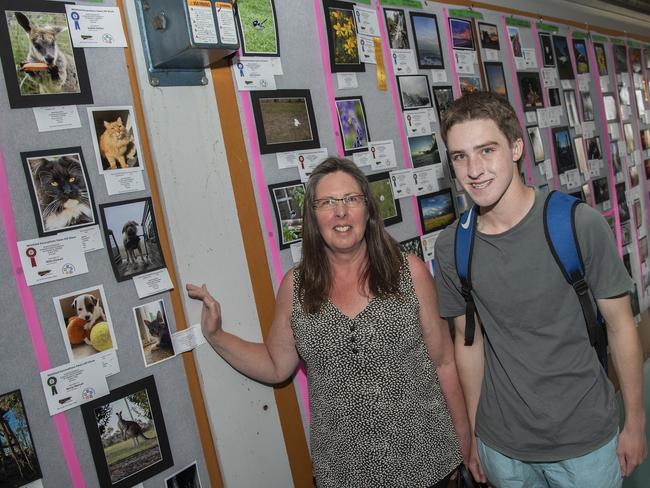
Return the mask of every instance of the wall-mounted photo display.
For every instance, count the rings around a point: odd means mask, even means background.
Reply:
[[[398,88],[400,95],[401,105],[403,110],[426,108],[432,108],[431,94],[427,75],[406,75],[404,76],[397,76]]]
[[[173,475],[165,479],[165,488],[202,488],[196,461],[187,466]]]
[[[320,145],[313,106],[309,89],[305,90],[290,90],[256,91],[250,92],[259,144],[260,153],[265,154],[318,148]]]
[[[543,60],[543,67],[555,67],[555,59],[554,55],[552,42],[551,35],[547,33],[539,33],[539,37]]]
[[[594,199],[596,204],[602,204],[610,199],[609,189],[609,185],[607,177],[603,177],[592,180],[594,195]]]
[[[31,432],[25,406],[20,389],[0,394],[0,408],[2,412],[3,428],[3,449],[6,453],[3,457],[3,468],[0,472],[0,486],[7,487],[19,487],[27,485],[42,478],[41,468],[36,451],[36,447]]]
[[[456,215],[454,205],[451,189],[447,188],[430,194],[422,195],[417,197],[418,207],[424,234],[443,229],[449,225],[456,219]]]
[[[443,86],[439,87],[433,87],[432,92],[435,99],[436,108],[438,116],[438,120],[442,120],[443,115],[454,100],[453,91],[452,86]]]
[[[530,126],[526,128],[528,133],[533,154],[535,163],[539,163],[545,160],[545,154],[541,137],[540,131],[538,126]]]
[[[566,110],[567,112],[568,122],[571,127],[576,127],[576,125],[580,123],[580,120],[578,114],[576,102],[575,93],[573,90],[565,90],[563,93],[565,101]]]
[[[518,28],[513,26],[508,26],[507,28],[509,40],[513,55],[516,58],[523,58],[523,53],[520,32]]]
[[[64,339],[64,343],[69,361],[77,361],[111,349],[118,349],[113,325],[103,285],[95,286],[53,297],[53,301],[60,328]]]
[[[144,170],[144,165],[141,161],[141,153],[135,115],[132,106],[114,106],[97,108],[87,107],[88,116],[91,126],[91,132],[99,173],[102,174],[108,171],[126,171],[135,169]]]
[[[560,127],[552,129],[557,169],[559,175],[569,170],[576,168],[576,163],[572,146],[569,130],[567,127]]]
[[[323,4],[325,15],[331,70],[333,73],[342,72],[365,72],[365,64],[361,62],[357,46],[356,26],[353,7],[354,4],[346,2],[331,0],[323,0]]]
[[[582,39],[573,39],[573,44],[576,67],[577,74],[585,74],[590,72],[587,51],[586,42]]]
[[[595,116],[593,104],[593,100],[591,94],[586,92],[580,92],[583,118],[581,119],[584,121],[593,121]]]
[[[556,61],[560,80],[574,80],[575,76],[573,70],[570,57],[569,48],[566,37],[553,35],[552,38]]]
[[[362,97],[340,97],[335,100],[341,136],[346,156],[356,152],[367,150],[370,139],[367,126],[365,110]]]
[[[623,125],[625,141],[626,141],[626,149],[628,154],[632,154],[636,147],[634,138],[634,134],[633,127],[631,123],[625,123]]]
[[[587,150],[587,155],[589,160],[599,160],[603,158],[603,155],[601,147],[600,138],[597,136],[585,139]]]
[[[606,119],[608,122],[611,121],[617,120],[617,115],[616,102],[614,96],[611,94],[603,94],[603,102],[605,110]]]
[[[615,185],[615,189],[617,197],[620,223],[626,222],[630,220],[630,214],[629,209],[627,205],[625,194],[626,190],[625,182],[620,182]]]
[[[4,0],[0,9],[0,53],[9,102],[11,108],[19,108],[85,104],[92,104],[93,100],[83,48],[73,48],[67,23],[64,3],[41,0]]]
[[[274,0],[254,0],[256,1],[239,2],[235,4],[238,23],[237,24],[241,41],[242,56],[280,56],[280,46],[278,38],[278,29],[275,9]]]
[[[399,242],[400,250],[408,254],[412,254],[418,257],[424,262],[424,256],[420,237],[418,236]]]
[[[410,137],[408,139],[409,150],[413,167],[417,168],[429,165],[437,164],[441,163],[441,158],[439,152],[436,134],[432,134]]]
[[[461,91],[461,96],[471,93],[477,92],[481,91],[481,80],[479,76],[469,75],[471,76],[459,76],[458,78]]]
[[[93,194],[81,148],[77,147],[64,148],[40,151],[22,152],[21,157],[27,181],[39,235],[41,237],[97,224],[98,220],[95,208]]]
[[[410,47],[407,30],[406,18],[405,15],[404,10],[388,8],[384,8],[384,13],[388,35],[389,45],[391,49],[409,49]]]
[[[487,87],[488,91],[501,95],[507,98],[507,93],[506,82],[502,63],[498,62],[484,62],[485,71]]]
[[[604,45],[601,43],[593,43],[594,50],[597,66],[598,72],[600,76],[604,76],[608,74],[607,61],[606,53]]]
[[[432,14],[409,12],[412,27],[418,64],[419,69],[440,69],[444,68],[444,63],[436,15]]]
[[[165,264],[158,232],[151,197],[147,197],[99,205],[105,238],[106,247],[117,282],[128,280],[139,275],[164,268]]]
[[[525,72],[517,72],[517,77],[519,85],[524,111],[530,111],[545,107],[544,106],[539,73]]]
[[[555,106],[559,106],[562,104],[560,95],[560,91],[559,88],[548,88],[549,103],[551,107]]]
[[[496,25],[482,22],[478,22],[478,30],[481,47],[484,49],[500,50],[500,47],[498,30]]]
[[[377,204],[381,216],[386,227],[402,221],[401,206],[399,200],[395,199],[392,186],[390,180],[390,175],[388,171],[380,173],[367,175],[369,183],[370,191]]]
[[[302,238],[302,226],[305,191],[305,185],[299,180],[289,181],[268,186],[276,218],[278,233],[278,242],[280,249],[285,249],[295,242],[299,242]]]
[[[627,60],[627,47],[624,45],[615,44],[613,47],[614,49],[615,73],[624,73],[628,71]]]
[[[154,376],[149,376],[129,384],[113,389],[109,394],[82,405],[81,409],[99,483],[102,488],[125,488],[133,486],[173,466],[173,460]]]
[[[589,175],[589,169],[584,144],[583,138],[580,136],[573,138],[573,142],[575,149],[576,154],[579,168],[581,172],[585,175]]]
[[[165,308],[164,301],[161,299],[156,301],[137,306],[133,308],[134,319],[140,340],[140,348],[146,368],[176,356],[171,337],[168,318]]]
[[[449,18],[449,25],[453,49],[470,50],[475,50],[475,45],[471,21],[463,19]]]

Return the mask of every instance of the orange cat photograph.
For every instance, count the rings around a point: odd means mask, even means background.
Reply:
[[[108,171],[123,171],[142,170],[141,154],[133,107],[129,106],[88,108],[88,113],[99,172],[102,174]]]

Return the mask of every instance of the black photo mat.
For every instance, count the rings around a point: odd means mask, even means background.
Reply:
[[[389,42],[390,49],[410,49],[410,45],[407,31],[406,18],[404,10],[389,8],[383,8]]]
[[[427,75],[404,75],[402,76],[397,76],[398,89],[400,96],[401,105],[403,110],[426,108],[432,108],[431,92]]]
[[[432,193],[418,196],[417,199],[419,214],[424,232],[425,234],[443,229],[452,223],[456,218],[454,199],[450,188],[448,188]]]
[[[266,56],[273,57],[280,56],[280,46],[278,30],[277,17],[274,0],[263,0],[258,2],[245,2],[235,3],[237,22],[237,26],[241,43],[242,56]]]
[[[356,96],[352,97],[336,97],[335,102],[339,126],[341,133],[341,139],[343,146],[345,155],[350,155],[357,152],[368,150],[370,139],[364,103],[361,96]]]
[[[365,72],[365,64],[361,62],[357,49],[356,40],[356,25],[353,7],[353,3],[334,0],[323,0],[323,4],[326,26],[329,51],[331,73],[344,72]],[[354,42],[354,53],[350,53],[345,49],[346,43],[351,40]],[[353,25],[352,29],[344,28],[348,21]],[[334,13],[338,14],[338,18],[335,18]],[[339,18],[343,23],[339,24]],[[342,14],[346,19],[341,18]]]
[[[384,226],[389,226],[402,221],[401,205],[398,199],[395,199],[392,186],[390,180],[389,172],[384,172],[367,175],[369,183],[370,190],[383,220]]]
[[[278,237],[278,244],[280,249],[288,249],[291,244],[302,241],[302,227],[305,184],[298,180],[284,182],[270,185],[268,187],[276,221]]]
[[[444,61],[442,51],[442,45],[440,39],[440,34],[436,16],[432,14],[409,12],[415,45],[417,61],[419,69],[440,69],[444,68]]]

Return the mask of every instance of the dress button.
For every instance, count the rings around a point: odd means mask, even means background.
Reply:
[[[356,327],[355,325],[351,325],[350,327],[350,331],[354,332],[353,331],[357,328]]]
[[[357,348],[352,348],[352,352],[355,354],[357,354],[359,352]]]
[[[355,342],[356,341],[356,337],[355,336],[351,336],[350,339],[351,342]]]

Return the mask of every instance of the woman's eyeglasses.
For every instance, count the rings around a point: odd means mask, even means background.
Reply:
[[[341,198],[337,198],[331,197],[314,200],[313,208],[317,210],[329,210],[337,208],[338,204],[341,203],[347,207],[363,207],[366,203],[366,196],[359,194],[353,194],[351,195],[347,195]]]

